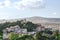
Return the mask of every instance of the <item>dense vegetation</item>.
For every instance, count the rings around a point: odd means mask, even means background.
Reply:
[[[51,34],[47,35],[49,33],[45,34],[42,33],[46,33],[41,31],[40,31],[36,33],[36,35],[35,36],[31,35],[24,35],[20,34],[18,35],[14,33],[10,33],[9,36],[9,40],[60,40],[60,35],[57,30]],[[49,32],[50,32],[50,31],[49,30]]]
[[[21,35],[23,34],[19,35],[12,33],[10,33],[9,36],[9,40],[34,40],[33,36],[31,35]]]
[[[16,22],[8,22],[1,24],[0,25],[0,40],[2,39],[3,33],[3,29],[4,29],[11,26],[19,25],[21,29],[22,28],[25,28],[29,31],[34,31],[32,30],[36,28],[36,24],[34,24],[31,22],[26,22],[18,21]]]
[[[58,30],[57,30],[53,32],[47,29],[44,31],[42,31],[36,32],[35,36],[29,35],[21,35],[23,34],[19,35],[21,34],[17,35],[19,34],[10,33],[9,36],[9,40],[60,40],[60,34]],[[25,28],[30,32],[31,30],[32,32],[34,28],[35,29],[37,25],[32,23],[33,22],[26,22],[18,21],[16,22],[7,22],[3,24],[0,24],[0,40],[2,40],[3,32],[2,30],[6,28],[7,27],[18,25],[21,27],[19,28]]]
[[[32,30],[36,28],[36,24],[34,24],[31,22],[26,22],[18,21],[16,22],[7,22],[3,24],[0,24],[0,34],[2,37],[3,31],[2,30],[8,27],[18,25],[21,27],[19,28],[25,28],[29,31],[34,31]]]

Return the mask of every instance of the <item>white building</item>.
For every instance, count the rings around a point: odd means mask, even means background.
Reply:
[[[38,31],[44,31],[45,29],[45,27],[41,25],[37,25],[39,26],[35,29]]]
[[[17,26],[12,26],[9,28],[4,29],[3,32],[3,39],[7,39],[8,38],[8,34],[11,32],[13,32],[19,34],[27,34],[27,29],[21,29],[20,26],[16,25]]]
[[[27,29],[21,29],[23,34],[27,34]]]

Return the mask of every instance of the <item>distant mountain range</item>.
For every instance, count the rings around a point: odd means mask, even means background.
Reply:
[[[60,23],[60,18],[51,18],[39,17],[35,16],[35,17],[23,18],[19,19],[21,18],[17,19],[13,19],[7,20],[0,20],[0,23],[10,22],[14,22],[18,20],[22,20],[26,19],[26,21],[30,21],[34,23]]]
[[[60,18],[51,18],[39,17],[32,17],[28,18],[25,20],[30,21],[34,23],[60,23]]]

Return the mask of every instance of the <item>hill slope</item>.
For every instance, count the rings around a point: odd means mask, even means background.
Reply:
[[[26,18],[27,21],[30,21],[34,23],[60,23],[60,18],[50,18],[38,17],[29,17],[31,18]]]

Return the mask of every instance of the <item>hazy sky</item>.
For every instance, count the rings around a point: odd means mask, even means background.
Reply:
[[[36,16],[46,17],[53,18],[60,18],[60,0],[0,0],[0,19],[11,19],[22,18]]]

